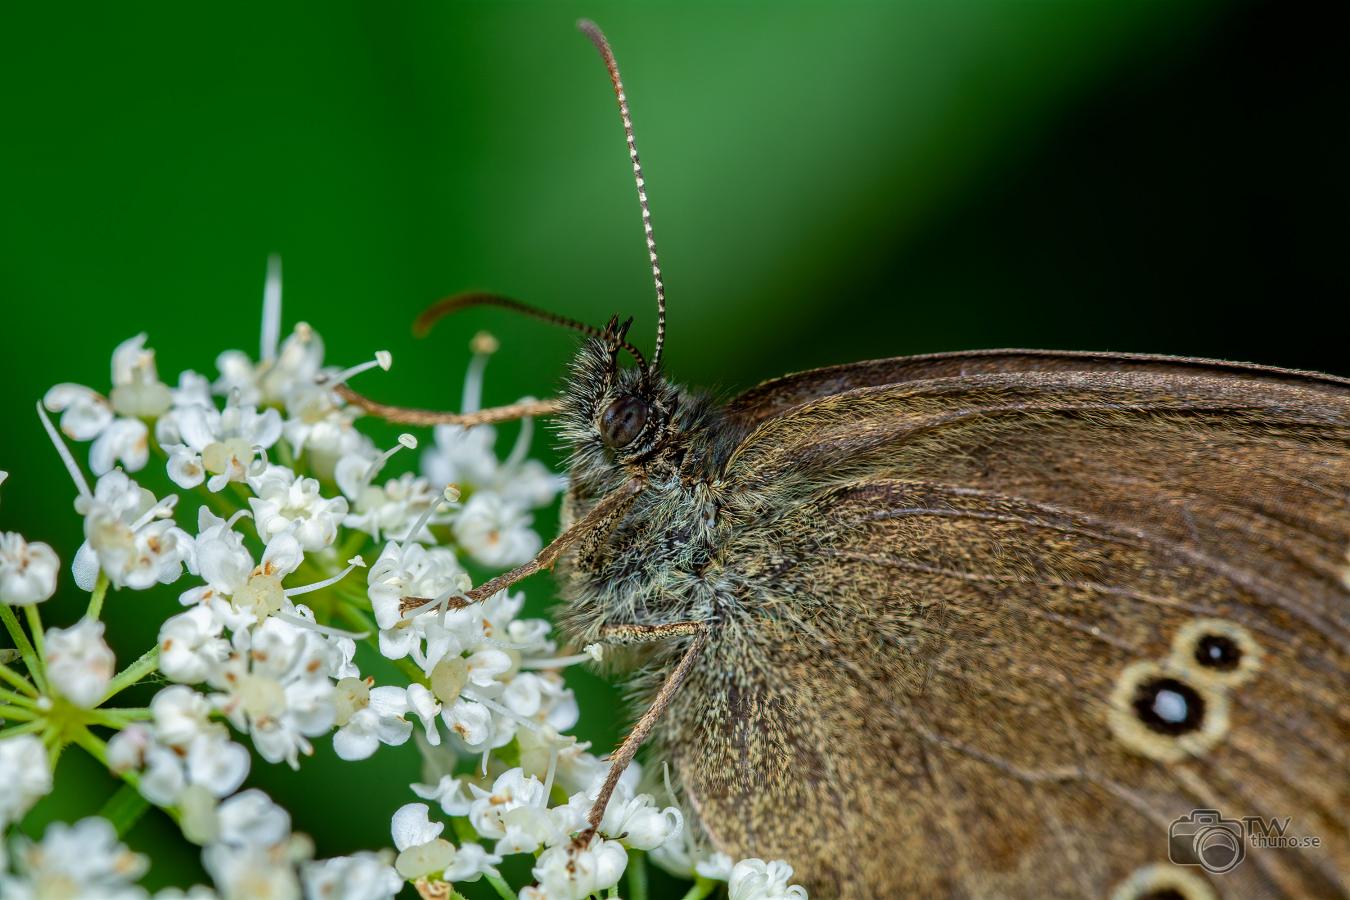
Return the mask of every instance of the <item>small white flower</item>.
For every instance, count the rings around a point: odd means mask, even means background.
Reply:
[[[627,852],[619,843],[596,837],[585,848],[566,843],[546,849],[539,857],[532,871],[534,876],[551,900],[579,900],[604,891],[617,884],[627,865]]]
[[[0,603],[15,606],[33,605],[49,599],[55,592],[60,562],[50,545],[40,542],[28,542],[18,533],[6,532],[0,534]]]
[[[144,797],[157,805],[164,806],[182,803],[184,790],[192,787],[211,798],[225,797],[237,790],[249,772],[250,758],[246,749],[230,740],[222,725],[200,721],[199,710],[171,710],[173,706],[196,707],[195,703],[181,697],[157,705],[155,729],[137,722],[110,738],[108,746],[109,767],[115,772],[140,771],[139,789]],[[172,743],[166,741],[157,731],[169,736]],[[176,686],[168,691],[188,690]]]
[[[255,568],[251,554],[243,545],[242,535],[232,529],[231,525],[203,508],[199,515],[199,535],[196,541],[196,570],[208,584],[189,589],[180,596],[180,603],[187,606],[205,605],[223,625],[235,631],[258,623],[286,607],[286,592],[281,580],[296,570],[304,559],[300,543],[291,531],[279,532],[268,541],[260,562]]]
[[[278,346],[281,324],[281,276],[279,259],[274,257],[269,260],[264,296],[260,359],[256,366],[249,356],[241,351],[233,350],[220,353],[216,362],[221,375],[213,387],[221,395],[240,394],[243,403],[279,405],[296,387],[312,383],[321,369],[324,350],[322,339],[307,323],[298,323],[291,334]]]
[[[364,470],[370,463],[365,455],[354,454],[341,458],[337,467],[338,484],[351,502],[352,510],[344,520],[345,526],[367,532],[378,539],[383,535],[407,537],[411,528],[431,507],[442,503],[444,495],[426,480],[405,473],[380,485],[362,484]],[[424,524],[409,539],[425,543],[435,543],[428,524]],[[449,518],[428,517],[429,524],[440,524]]]
[[[292,768],[298,768],[298,755],[313,753],[308,738],[329,731],[336,718],[335,692],[327,668],[332,648],[317,634],[271,617],[252,630],[235,631],[231,656],[210,679],[210,684],[222,692],[212,695],[213,701],[239,731],[248,731],[258,752],[271,763],[285,759]]]
[[[93,709],[101,701],[115,672],[115,656],[103,638],[104,626],[102,622],[85,618],[69,629],[49,628],[46,632],[45,655],[47,676],[57,691],[76,706]]]
[[[496,432],[491,426],[476,426],[469,428],[453,425],[439,425],[434,430],[434,445],[424,452],[421,463],[423,475],[435,484],[453,483],[462,486],[467,492],[495,494],[512,504],[529,509],[548,505],[565,485],[565,480],[550,472],[540,461],[525,459],[532,436],[531,420],[523,420],[516,444],[505,461],[499,462],[494,452]],[[478,408],[477,396],[466,396],[464,409]]]
[[[146,858],[132,852],[118,841],[113,825],[105,819],[90,817],[71,825],[58,822],[49,825],[40,844],[21,838],[17,841],[13,875],[0,874],[0,896],[17,900],[75,897],[96,897],[102,900],[138,900],[147,896],[146,892],[133,883],[149,868]]]
[[[421,463],[423,475],[433,484],[454,484],[474,488],[490,484],[497,472],[498,461],[493,450],[497,433],[492,426],[478,426],[467,428],[457,425],[436,425],[433,431],[434,444],[423,453]]]
[[[346,406],[327,388],[309,382],[297,385],[290,393],[286,401],[287,417],[283,425],[283,434],[297,459],[302,452],[312,472],[324,479],[335,480],[337,462],[351,454],[371,455],[374,451],[374,443],[352,425],[359,414],[358,408]]]
[[[608,775],[609,767],[607,762],[586,751],[590,744],[577,743],[559,749],[557,765],[557,783],[571,794],[584,793],[590,797],[596,797]],[[634,796],[637,792],[637,786],[641,781],[643,768],[639,763],[633,762],[622,772],[614,796]]]
[[[482,492],[471,497],[455,520],[453,529],[457,542],[479,563],[496,569],[522,564],[533,558],[542,546],[541,538],[532,528],[533,518],[524,507],[506,500],[496,493]]]
[[[170,583],[180,577],[184,563],[192,557],[192,539],[169,519],[177,499],[174,495],[157,502],[152,493],[140,487],[119,469],[100,476],[92,496],[80,496],[75,502],[76,511],[85,517],[84,529],[86,540],[77,553],[72,567],[77,585],[87,591],[92,591],[99,568],[107,574],[113,586],[142,590],[159,583]]]
[[[411,803],[399,808],[392,818],[391,833],[395,847],[400,851],[395,866],[400,875],[408,879],[414,879],[442,871],[453,862],[456,848],[440,836],[444,828],[444,823],[432,823],[428,817],[429,808],[425,803]]]
[[[154,419],[169,409],[172,399],[169,389],[158,380],[153,351],[144,348],[146,335],[140,334],[121,343],[113,352],[112,367],[113,388],[108,399],[83,385],[59,384],[48,391],[43,401],[48,410],[61,413],[60,428],[70,438],[81,441],[94,440],[90,455],[90,468],[98,475],[108,473],[119,460],[130,471],[139,471],[148,461],[148,430],[143,419]]]
[[[441,739],[436,723],[436,717],[441,711],[441,705],[437,701],[433,693],[421,684],[414,683],[407,688],[406,692],[407,704],[410,711],[420,719],[430,744],[434,746],[439,746]]]
[[[128,471],[137,472],[147,464],[149,453],[149,432],[146,424],[138,419],[117,418],[100,433],[90,448],[90,469],[98,476],[110,471],[120,462]]]
[[[198,574],[215,590],[228,594],[239,588],[248,577],[253,566],[252,556],[243,545],[243,535],[234,530],[230,522],[213,514],[206,506],[199,508],[194,574]]]
[[[299,880],[293,863],[282,848],[265,849],[252,846],[238,847],[222,844],[213,844],[203,849],[202,862],[215,884],[220,896],[226,900],[253,900],[260,897],[269,900],[300,900],[302,894]]]
[[[119,731],[109,739],[107,756],[109,769],[116,774],[120,774],[141,769],[145,764],[146,754],[155,740],[150,728],[144,724],[137,722]]]
[[[302,880],[306,896],[315,900],[390,900],[403,888],[404,880],[379,854],[368,852],[362,852],[351,855],[302,864]]]
[[[729,881],[735,863],[726,853],[715,852],[705,858],[698,861],[695,865],[695,871],[700,876],[714,880],[723,881]]]
[[[450,775],[443,775],[436,785],[422,784],[412,784],[411,789],[417,796],[439,803],[443,812],[448,816],[456,817],[469,815],[473,798],[467,793],[467,783]]]
[[[445,827],[443,823],[432,823],[429,818],[429,807],[422,803],[411,803],[400,807],[395,813],[391,822],[391,835],[396,848],[400,851],[427,843],[439,837]]]
[[[213,407],[210,381],[204,376],[192,370],[185,370],[179,374],[177,387],[170,389],[172,406],[179,408],[194,405],[206,407]]]
[[[174,685],[165,688],[157,693],[151,703],[155,737],[161,742],[170,747],[185,749],[199,736],[218,730],[220,726],[211,721],[212,706],[205,696],[182,685]]]
[[[683,826],[683,816],[676,807],[657,808],[651,795],[643,794],[627,799],[613,796],[607,806],[600,827],[600,831],[634,849],[643,850],[653,850],[681,834]]]
[[[187,776],[182,759],[171,749],[155,741],[147,747],[144,756],[144,768],[140,778],[138,788],[141,794],[152,803],[159,806],[170,806],[177,800],[187,785]]]
[[[18,821],[42,797],[52,790],[52,775],[43,742],[35,735],[28,734],[0,739],[0,772],[6,773],[0,780],[0,832],[9,824]]]
[[[219,842],[229,846],[269,848],[283,846],[291,836],[289,813],[270,799],[265,793],[257,789],[248,789],[225,800],[217,807],[220,826]]]
[[[426,547],[417,543],[402,544],[392,541],[386,545],[368,573],[368,589],[377,624],[384,630],[396,628],[402,615],[400,605],[405,598],[415,597],[431,599],[453,591],[467,590],[470,585],[466,574],[451,550],[443,547]]]
[[[450,732],[463,742],[470,752],[482,751],[494,736],[492,715],[484,705],[464,698],[460,698],[442,709],[441,716]],[[496,746],[509,742],[511,736],[509,731],[502,742]]]
[[[216,798],[223,798],[237,790],[247,776],[251,763],[249,752],[241,745],[230,740],[227,734],[220,732],[199,735],[189,744],[185,760],[189,783],[203,788]]]
[[[110,404],[102,395],[83,385],[65,383],[56,385],[47,391],[43,400],[44,405],[50,412],[60,413],[60,431],[72,440],[85,441],[95,439],[113,420],[114,416]]]
[[[187,684],[199,683],[207,679],[229,655],[231,645],[221,636],[222,624],[206,606],[197,606],[185,612],[167,619],[161,627],[159,635],[160,658],[159,669],[170,680]]]
[[[478,843],[464,843],[456,846],[452,862],[442,870],[444,881],[455,883],[477,881],[483,874],[495,871],[495,866],[502,862],[499,855],[489,853]]]
[[[334,735],[334,749],[339,758],[346,760],[365,759],[372,755],[381,743],[394,746],[404,744],[411,735],[412,725],[404,718],[409,710],[405,690],[389,685],[367,689],[364,683],[355,678],[346,678],[339,682],[337,688],[339,698],[338,729]]]
[[[491,792],[471,784],[469,787],[474,799],[470,806],[469,819],[476,832],[484,837],[501,838],[507,836],[508,826],[505,816],[513,810],[523,807],[544,807],[544,784],[534,777],[525,775],[519,767],[505,772],[494,781]]]
[[[805,900],[807,893],[800,885],[788,885],[794,870],[787,862],[777,860],[768,862],[755,858],[738,861],[731,872],[729,880],[729,900]]]
[[[112,390],[109,398],[114,411],[121,416],[136,418],[154,418],[165,413],[172,401],[171,391],[158,378],[154,351],[145,347],[146,335],[142,333],[124,341],[115,348],[112,358]]]
[[[208,472],[212,477],[206,481],[208,489],[216,493],[232,482],[244,482],[250,474],[259,449],[269,449],[282,435],[281,415],[273,408],[259,412],[254,406],[241,406],[230,403],[222,413],[211,406],[191,405],[176,409],[157,424],[157,435],[171,454],[168,474],[181,488],[191,488],[200,485]],[[180,440],[171,444],[164,441],[175,432]]]
[[[509,502],[535,509],[549,505],[566,486],[566,477],[551,472],[539,460],[525,460],[519,464],[508,468],[499,475],[495,491]]]
[[[349,510],[345,497],[325,498],[321,495],[319,482],[315,478],[298,477],[289,468],[270,464],[259,476],[249,478],[249,484],[258,496],[249,499],[259,534],[264,540],[291,529],[305,551],[322,550],[335,540],[338,526]]]

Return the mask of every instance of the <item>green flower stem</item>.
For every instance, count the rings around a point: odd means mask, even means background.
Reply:
[[[700,900],[712,894],[717,888],[719,883],[710,879],[698,877],[693,885],[681,900]]]
[[[627,900],[647,900],[649,894],[648,884],[647,858],[645,852],[633,850],[629,852],[628,880],[628,893]]]
[[[150,806],[149,802],[142,796],[137,788],[128,782],[124,782],[119,788],[101,807],[97,815],[110,821],[114,826],[119,837],[124,837]]]
[[[275,453],[280,464],[296,472],[295,459],[293,455],[289,444],[285,439],[281,439],[274,444],[272,450]]]
[[[35,720],[26,722],[6,728],[0,730],[0,740],[20,735],[44,730],[47,726],[46,720]]]
[[[65,745],[61,730],[48,722],[41,738],[47,749],[49,760],[49,770],[55,772],[60,757]]]
[[[86,718],[92,723],[120,730],[135,721],[145,721],[153,718],[153,712],[148,708],[112,708],[87,710]]]
[[[45,692],[45,680],[39,657],[9,605],[0,604],[0,619],[8,630],[39,692]]]
[[[0,680],[7,681],[21,692],[31,697],[38,697],[38,690],[26,679],[2,663],[0,663]]]
[[[517,894],[506,882],[500,875],[489,872],[485,872],[483,877],[494,889],[503,900],[518,900]]]
[[[104,702],[121,691],[135,684],[157,669],[159,658],[159,648],[157,644],[112,679],[101,702]]]
[[[106,574],[100,569],[90,600],[89,606],[86,614],[88,618],[95,620],[99,619],[104,601],[109,585],[109,581]]]
[[[618,888],[617,884],[608,889],[606,893],[607,898],[618,898]]]
[[[134,790],[139,791],[140,778],[139,774],[133,771],[114,771],[108,763],[107,750],[107,745],[86,728],[82,726],[73,731],[71,735],[72,741],[88,753]],[[173,819],[177,823],[181,823],[181,813],[176,807],[167,806],[159,808]]]
[[[72,730],[71,735],[72,741],[87,752],[103,765],[111,770],[108,760],[106,743],[81,726]],[[132,779],[123,779],[129,782],[134,784]],[[139,781],[138,776],[135,781]]]
[[[39,659],[45,659],[44,644],[44,632],[37,605],[33,604],[24,607],[25,615],[28,623],[32,641]]]
[[[0,705],[0,719],[23,721],[32,721],[42,718],[33,710],[20,707],[4,705]]]
[[[37,705],[35,701],[31,696],[15,692],[4,688],[0,688],[0,702],[30,709],[36,709]]]

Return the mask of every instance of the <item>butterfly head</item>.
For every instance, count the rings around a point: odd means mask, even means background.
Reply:
[[[564,390],[556,426],[563,441],[573,450],[576,462],[612,469],[624,469],[642,465],[662,453],[677,430],[681,391],[659,375],[625,339],[631,319],[621,324],[614,317],[601,335],[585,341],[574,358]],[[625,367],[621,355],[626,350],[636,364]]]

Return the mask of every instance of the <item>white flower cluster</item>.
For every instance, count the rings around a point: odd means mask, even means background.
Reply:
[[[552,502],[564,482],[528,455],[532,432],[528,419],[505,459],[497,457],[492,427],[439,426],[415,473],[381,477],[392,457],[419,444],[410,434],[384,452],[354,426],[360,415],[333,388],[363,370],[391,365],[387,352],[347,371],[325,366],[323,340],[303,322],[280,341],[280,280],[276,266],[269,272],[260,358],[233,350],[218,355],[215,381],[188,370],[166,384],[142,333],[115,348],[109,392],[69,383],[51,388],[37,410],[73,481],[85,539],[72,558],[73,584],[91,595],[88,614],[70,627],[41,627],[37,606],[55,594],[60,563],[51,546],[0,533],[0,610],[17,648],[0,659],[0,742],[0,832],[17,822],[52,788],[51,761],[69,742],[89,751],[151,804],[171,811],[187,838],[198,845],[214,885],[163,897],[389,898],[410,880],[435,893],[446,883],[484,879],[509,892],[497,867],[509,854],[534,854],[534,883],[519,894],[531,900],[581,898],[615,887],[627,867],[629,849],[649,851],[676,872],[729,881],[739,900],[791,897],[783,869],[711,857],[690,847],[679,810],[638,791],[639,768],[627,770],[590,842],[577,841],[608,768],[566,733],[580,714],[560,671],[592,654],[559,655],[546,620],[521,618],[524,595],[502,591],[480,603],[454,602],[472,587],[462,560],[498,570],[530,560],[542,546],[531,512]],[[289,815],[258,790],[245,788],[252,747],[263,760],[295,767],[329,736],[337,757],[356,761],[414,738],[435,778],[409,787],[454,823],[452,843],[426,803],[409,803],[392,818],[393,849],[316,861],[308,838],[292,833]],[[1,895],[146,897],[136,883],[147,862],[121,844],[109,821],[93,817],[0,852]],[[108,590],[137,591],[176,584],[183,611],[162,622],[156,647],[119,673],[100,618]],[[118,692],[156,672],[169,682],[140,710],[104,707]],[[477,410],[492,340],[479,336],[469,368],[462,409]],[[358,641],[364,660],[383,658],[405,678],[379,685],[358,666]],[[89,442],[91,485],[65,441]],[[26,606],[31,643],[10,610]],[[7,664],[22,657],[27,677]]]
[[[55,592],[60,564],[57,555],[49,545],[39,542],[29,542],[19,533],[0,532],[0,604],[11,606],[28,606],[48,600]],[[0,471],[0,486],[8,479],[8,472]]]
[[[431,821],[427,803],[410,803],[400,808],[393,818],[392,835],[399,854],[394,864],[400,875],[412,880],[472,881],[483,875],[496,875],[495,867],[507,854],[538,854],[532,872],[538,883],[520,895],[538,900],[578,900],[615,886],[627,867],[627,849],[655,850],[683,837],[683,818],[676,807],[659,808],[651,795],[635,793],[641,770],[634,764],[624,774],[601,823],[598,835],[582,846],[573,838],[588,828],[586,817],[604,780],[607,766],[574,742],[560,748],[556,744],[548,755],[543,780],[519,766],[500,772],[488,787],[467,778],[444,775],[434,784],[413,784],[413,793],[435,803],[447,817],[465,817],[476,838],[494,841],[491,852],[476,842],[455,846],[441,836],[445,824]]]

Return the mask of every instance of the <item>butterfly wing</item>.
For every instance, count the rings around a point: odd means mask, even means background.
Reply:
[[[1350,386],[1332,378],[1191,361],[1014,354],[1006,367],[985,353],[972,373],[959,354],[909,364],[912,378],[810,398],[809,377],[795,402],[741,404],[766,410],[713,485],[724,542],[703,577],[720,588],[719,624],[663,734],[675,775],[710,842],[731,855],[789,858],[816,896],[861,898],[912,895],[1059,896],[1175,890],[1174,896],[1343,894],[1347,864],[1347,652],[1350,648]],[[1316,838],[1319,848],[1267,849],[1252,847],[1245,831],[1288,817],[1287,834]],[[1201,851],[1215,868],[1226,862],[1223,830],[1243,816],[1262,816],[1262,825],[1238,823],[1230,858],[1240,843],[1246,858],[1225,875],[1171,862]],[[1197,809],[1217,810],[1221,820],[1205,819],[1171,823]]]

